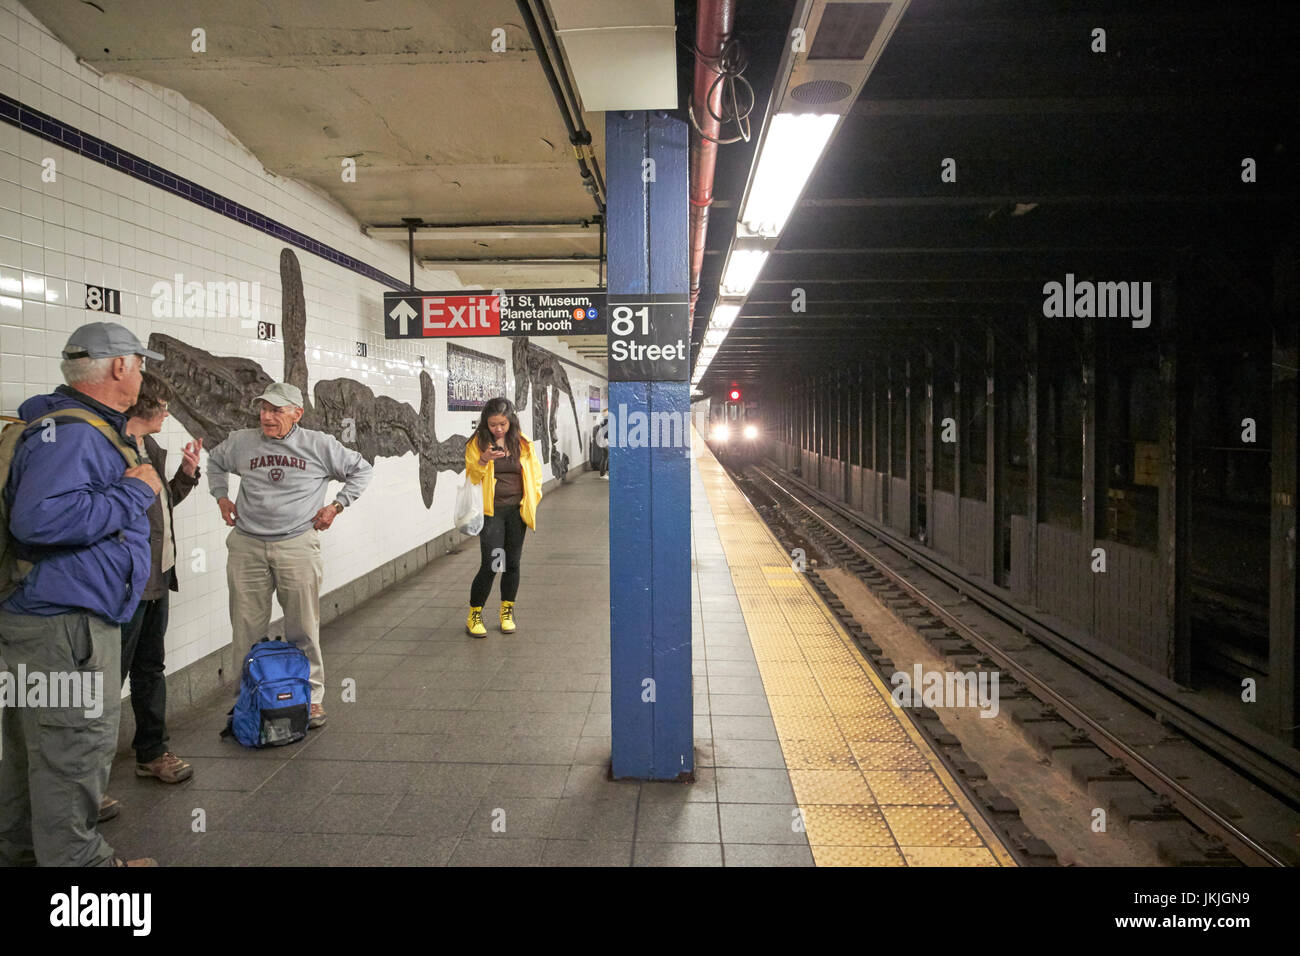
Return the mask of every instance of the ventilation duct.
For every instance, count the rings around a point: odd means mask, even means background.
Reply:
[[[775,99],[770,112],[806,112],[848,114],[907,6],[907,0],[813,0],[804,5],[802,26],[797,11],[793,27],[803,30],[802,43],[793,38],[787,52],[788,80]]]
[[[585,111],[676,109],[677,105],[676,39],[673,3],[669,0],[546,0],[554,25]]]

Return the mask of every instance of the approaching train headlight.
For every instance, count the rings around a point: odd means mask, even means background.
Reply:
[[[743,432],[745,439],[756,439],[759,433],[757,427],[753,425],[746,425]]]
[[[712,438],[717,441],[726,441],[729,436],[729,428],[725,425],[716,425],[712,432]]]

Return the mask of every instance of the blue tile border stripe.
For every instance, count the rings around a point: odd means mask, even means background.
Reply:
[[[161,167],[30,107],[4,94],[0,94],[0,119],[22,130],[144,182],[271,236],[397,291],[407,291],[413,289],[408,283],[194,182],[176,175]]]

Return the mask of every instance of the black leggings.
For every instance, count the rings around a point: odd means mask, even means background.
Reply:
[[[484,524],[479,536],[481,555],[481,564],[471,586],[470,607],[483,607],[490,593],[495,576],[494,559],[504,558],[504,570],[501,583],[501,600],[514,602],[520,584],[520,563],[526,528],[520,513],[520,505],[494,507],[494,514],[484,518]]]

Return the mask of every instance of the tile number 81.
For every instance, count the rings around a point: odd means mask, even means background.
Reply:
[[[86,289],[85,306],[88,310],[105,312],[115,314],[120,314],[120,302],[117,290],[100,287],[92,285],[87,285]]]
[[[617,306],[612,311],[612,318],[610,330],[616,336],[626,336],[634,332],[635,324],[633,320],[633,315],[641,317],[641,335],[649,335],[649,307],[645,306],[635,312],[628,306]]]

